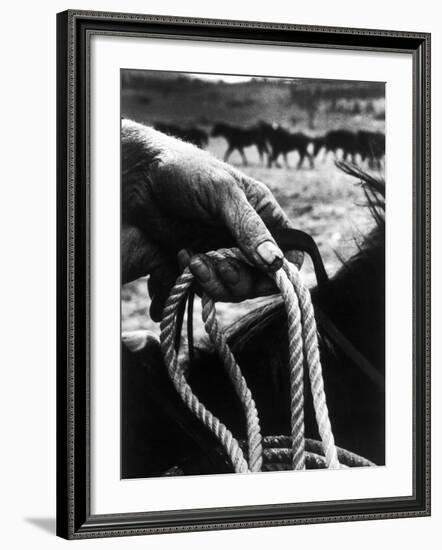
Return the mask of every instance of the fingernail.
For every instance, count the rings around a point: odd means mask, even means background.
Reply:
[[[279,249],[272,241],[265,241],[258,246],[256,250],[257,253],[264,263],[273,270],[277,270],[282,266],[283,256],[282,252]]]
[[[195,256],[191,261],[190,266],[194,275],[202,282],[207,282],[211,279],[211,274],[210,270],[200,256]]]
[[[235,285],[239,282],[240,278],[240,274],[239,270],[237,266],[231,262],[227,260],[223,260],[218,266],[218,268],[223,278],[226,282],[230,284]]]

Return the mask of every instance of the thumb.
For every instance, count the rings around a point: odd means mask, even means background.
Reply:
[[[225,186],[220,206],[221,216],[227,227],[235,239],[238,246],[247,257],[257,266],[262,268],[267,271],[276,271],[282,266],[283,254],[277,245],[270,232],[261,218],[249,202],[243,190],[236,186]]]

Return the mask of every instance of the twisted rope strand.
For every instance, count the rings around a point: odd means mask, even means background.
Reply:
[[[286,273],[281,269],[274,275],[274,279],[281,292],[287,315],[288,321],[288,340],[289,350],[290,382],[292,453],[292,465],[293,469],[305,469],[304,416],[304,395],[303,366],[304,360],[302,344],[302,333],[301,320],[297,295],[293,291]]]
[[[321,439],[324,445],[326,461],[328,468],[339,468],[339,462],[331,426],[329,416],[324,387],[321,362],[320,361],[316,322],[314,315],[314,309],[311,300],[310,293],[301,280],[298,269],[292,264],[284,260],[284,268],[292,285],[298,297],[301,312],[304,347],[307,363],[314,406],[315,414]]]
[[[206,331],[211,339],[219,355],[222,360],[228,375],[241,402],[246,416],[247,435],[248,443],[248,459],[250,470],[253,472],[261,471],[262,463],[262,440],[257,409],[250,390],[230,349],[223,333],[219,328],[216,318],[216,311],[215,304],[205,293],[202,297],[202,316],[205,326]]]
[[[284,259],[282,268],[272,275],[281,293],[287,314],[288,325],[291,411],[291,452],[293,469],[302,469],[312,465],[311,453],[306,453],[304,427],[303,365],[305,360],[308,370],[316,418],[325,456],[324,464],[329,468],[339,468],[340,465],[329,418],[325,395],[313,307],[308,289],[303,285],[298,269]],[[205,328],[225,366],[246,415],[247,431],[248,463],[245,459],[240,445],[226,426],[203,405],[193,393],[185,378],[184,372],[178,361],[174,346],[177,328],[177,312],[193,281],[190,271],[187,268],[177,280],[164,309],[161,325],[161,343],[163,355],[169,375],[178,393],[185,404],[199,420],[212,431],[226,451],[236,472],[260,471],[262,467],[263,448],[258,415],[253,397],[229,347],[224,334],[217,326],[215,303],[206,295],[202,296],[202,314]],[[231,257],[250,263],[238,249],[223,249],[216,252],[208,252],[209,256],[216,259]]]
[[[183,402],[196,417],[213,433],[223,446],[232,463],[235,472],[244,473],[250,470],[238,443],[226,426],[203,405],[192,391],[184,376],[182,369],[178,363],[177,356],[174,347],[174,338],[177,307],[186,294],[194,278],[187,268],[178,279],[166,303],[160,327],[161,329],[160,341],[163,355],[169,376]]]

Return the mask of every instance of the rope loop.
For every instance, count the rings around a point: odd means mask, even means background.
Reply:
[[[160,339],[162,351],[168,374],[182,401],[189,409],[216,437],[224,449],[236,473],[263,471],[263,459],[275,455],[279,461],[288,451],[272,453],[264,449],[257,409],[251,392],[217,322],[215,303],[208,295],[202,294],[202,317],[206,331],[220,357],[243,408],[247,429],[247,440],[245,447],[236,439],[226,426],[201,403],[187,382],[184,367],[179,362],[175,345],[177,334],[181,329],[178,320],[178,311],[185,301],[193,283],[193,276],[187,267],[177,279],[163,310]],[[304,364],[308,372],[316,420],[322,444],[315,447],[315,451],[321,450],[324,456],[314,462],[329,468],[341,467],[328,413],[319,350],[314,311],[309,291],[303,283],[297,267],[284,259],[282,268],[271,275],[281,294],[287,315],[289,352],[291,422],[290,451],[291,469],[301,470],[312,464],[312,451],[306,449],[304,422]],[[229,256],[250,263],[238,248],[208,252],[208,256],[219,260]]]

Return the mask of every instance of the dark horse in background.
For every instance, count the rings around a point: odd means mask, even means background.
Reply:
[[[344,129],[338,129],[336,130],[331,130],[325,134],[322,138],[317,140],[315,149],[317,155],[323,147],[325,150],[326,154],[332,152],[337,160],[339,151],[342,151],[342,160],[353,162],[358,150],[357,136],[355,132]]]
[[[185,128],[170,124],[162,123],[154,124],[155,129],[173,137],[189,142],[195,145],[201,149],[204,149],[208,144],[208,133],[200,128],[188,127]]]
[[[323,136],[315,138],[314,143],[314,156],[317,157],[320,151],[324,149],[326,154],[332,152],[337,160],[339,151],[342,152],[342,160],[355,163],[359,154],[362,163],[368,162],[369,168],[380,168],[381,161],[385,154],[385,134],[381,132],[377,132],[362,130],[355,132],[344,129],[330,130]]]
[[[355,255],[345,262],[330,280],[321,275],[319,284],[311,291],[318,327],[321,358],[330,417],[337,445],[359,454],[380,465],[385,464],[385,412],[384,389],[385,353],[385,268],[384,183],[353,166],[341,164],[341,168],[361,181],[369,208],[375,221],[375,227],[365,238]],[[233,471],[213,435],[197,421],[181,402],[167,376],[157,340],[152,336],[139,339],[138,347],[122,345],[122,478],[128,478],[166,475],[177,469],[185,474],[221,473]],[[260,416],[263,435],[290,434],[290,406],[286,317],[281,300],[275,295],[269,305],[253,310],[227,329],[228,341],[253,394]],[[188,380],[201,401],[230,428],[237,439],[245,438],[245,425],[241,407],[216,353],[209,349],[195,349],[189,368]],[[305,418],[306,436],[318,439],[310,391],[305,392]]]
[[[241,154],[243,165],[247,166],[248,162],[244,150],[245,147],[256,146],[258,151],[261,162],[264,160],[264,155],[269,154],[265,136],[261,126],[259,125],[244,128],[224,123],[216,123],[213,128],[211,134],[212,137],[222,137],[228,142],[228,147],[224,156],[224,161],[227,162],[231,154],[236,150]]]
[[[358,151],[361,157],[361,161],[364,162],[368,161],[369,168],[380,168],[382,159],[385,155],[385,134],[381,132],[364,131],[360,130],[357,134]]]
[[[266,137],[267,142],[271,151],[271,154],[268,159],[268,166],[271,167],[272,165],[279,166],[278,159],[282,154],[286,167],[289,168],[287,154],[292,151],[297,151],[299,158],[297,168],[300,168],[306,158],[309,160],[310,167],[314,168],[314,160],[313,156],[309,150],[309,145],[313,140],[301,132],[291,132],[277,125],[271,125],[262,121],[260,124]]]

